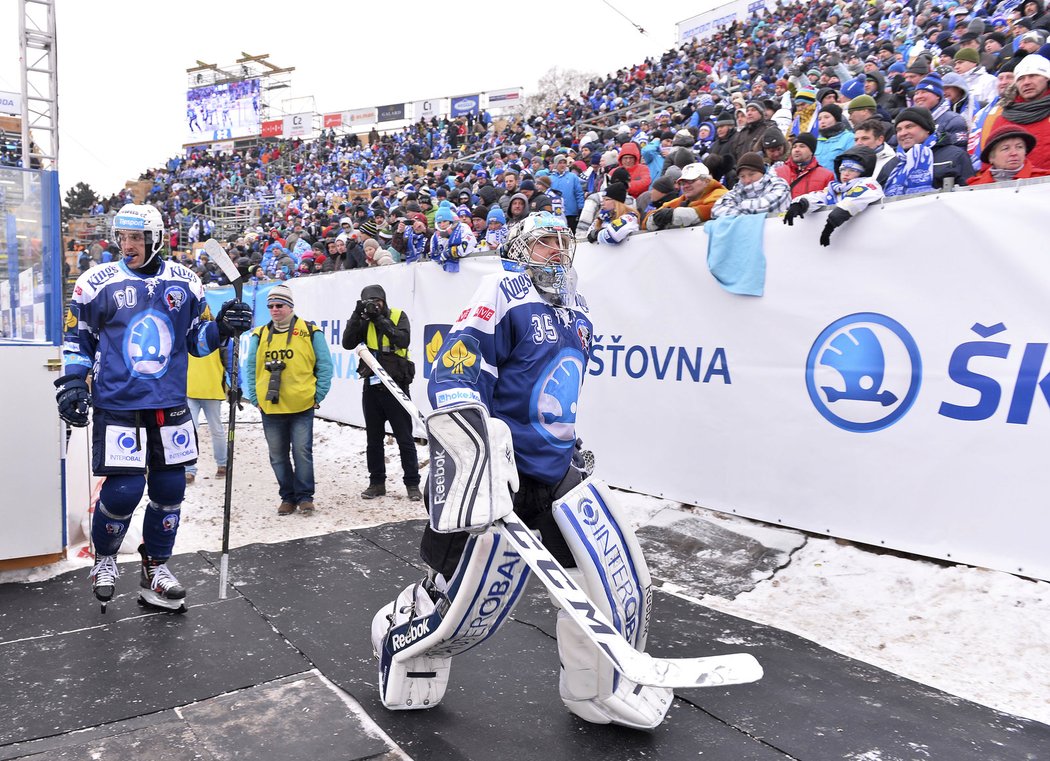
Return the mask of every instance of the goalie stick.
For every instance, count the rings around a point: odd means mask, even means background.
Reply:
[[[619,633],[600,610],[596,609],[585,593],[514,512],[493,524],[515,549],[557,602],[618,671],[632,682],[655,687],[680,688],[733,685],[757,681],[763,674],[762,667],[751,654],[742,653],[693,658],[658,658],[637,650]],[[354,350],[409,413],[425,423],[423,416],[407,394],[397,385],[363,343]]]

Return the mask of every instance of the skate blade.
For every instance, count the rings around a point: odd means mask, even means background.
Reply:
[[[166,600],[150,590],[140,590],[138,601],[140,606],[176,613],[184,613],[189,609],[184,600]]]

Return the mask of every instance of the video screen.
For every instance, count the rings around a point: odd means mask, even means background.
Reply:
[[[198,87],[187,91],[187,121],[185,143],[216,142],[260,134],[260,79],[250,79],[242,81]]]

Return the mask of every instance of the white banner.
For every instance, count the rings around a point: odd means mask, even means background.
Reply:
[[[497,109],[507,108],[517,105],[520,101],[522,94],[522,88],[509,88],[505,89],[492,91],[485,93],[486,106],[490,108]]]
[[[291,137],[304,136],[311,133],[313,129],[313,113],[299,113],[288,115],[284,117],[283,133],[284,137]]]
[[[351,128],[375,125],[378,120],[378,111],[376,107],[356,109],[343,112],[342,126]]]
[[[712,35],[720,28],[738,21],[745,21],[754,14],[762,15],[768,10],[775,9],[778,0],[732,0],[715,8],[680,22],[676,23],[677,40],[679,44],[695,38],[703,39]]]
[[[6,92],[0,90],[0,113],[11,114],[20,116],[22,113],[22,97],[20,93]]]
[[[438,98],[423,100],[413,102],[413,111],[415,120],[428,119],[448,113],[447,99]]]
[[[579,412],[578,432],[597,455],[599,475],[615,486],[868,544],[1050,580],[1046,538],[1050,533],[1050,470],[1044,464],[1050,445],[1050,333],[1046,305],[1050,299],[1050,260],[1043,249],[1042,211],[1050,201],[1050,183],[940,194],[873,207],[835,232],[829,249],[817,244],[824,216],[812,213],[790,228],[773,219],[765,225],[766,291],[761,298],[731,295],[716,282],[706,267],[707,237],[701,228],[634,236],[621,247],[580,245],[575,262],[595,326],[595,345]],[[412,326],[411,356],[418,366],[412,397],[426,411],[424,356],[471,294],[479,276],[500,266],[493,259],[468,259],[454,276],[430,263],[292,280],[299,314],[327,325],[336,348],[361,286],[382,283],[392,305],[407,310]],[[321,415],[361,425],[360,388],[345,360]]]

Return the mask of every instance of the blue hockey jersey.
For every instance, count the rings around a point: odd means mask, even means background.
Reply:
[[[569,468],[576,440],[575,424],[579,397],[592,346],[592,326],[584,299],[578,293],[572,309],[550,307],[538,293],[525,272],[504,272],[487,276],[480,284],[469,304],[460,314],[435,358],[427,391],[434,409],[469,401],[484,403],[491,415],[507,422],[513,436],[515,455],[519,471],[543,483],[556,484]]]
[[[188,352],[200,357],[210,353],[221,344],[217,326],[213,321],[202,321],[201,316],[206,306],[203,287],[195,273],[180,264],[164,261],[155,275],[146,276],[130,269],[122,261],[93,267],[78,278],[64,320],[64,372],[84,377],[91,372],[93,405],[99,408],[115,410],[163,409],[185,403]]]

